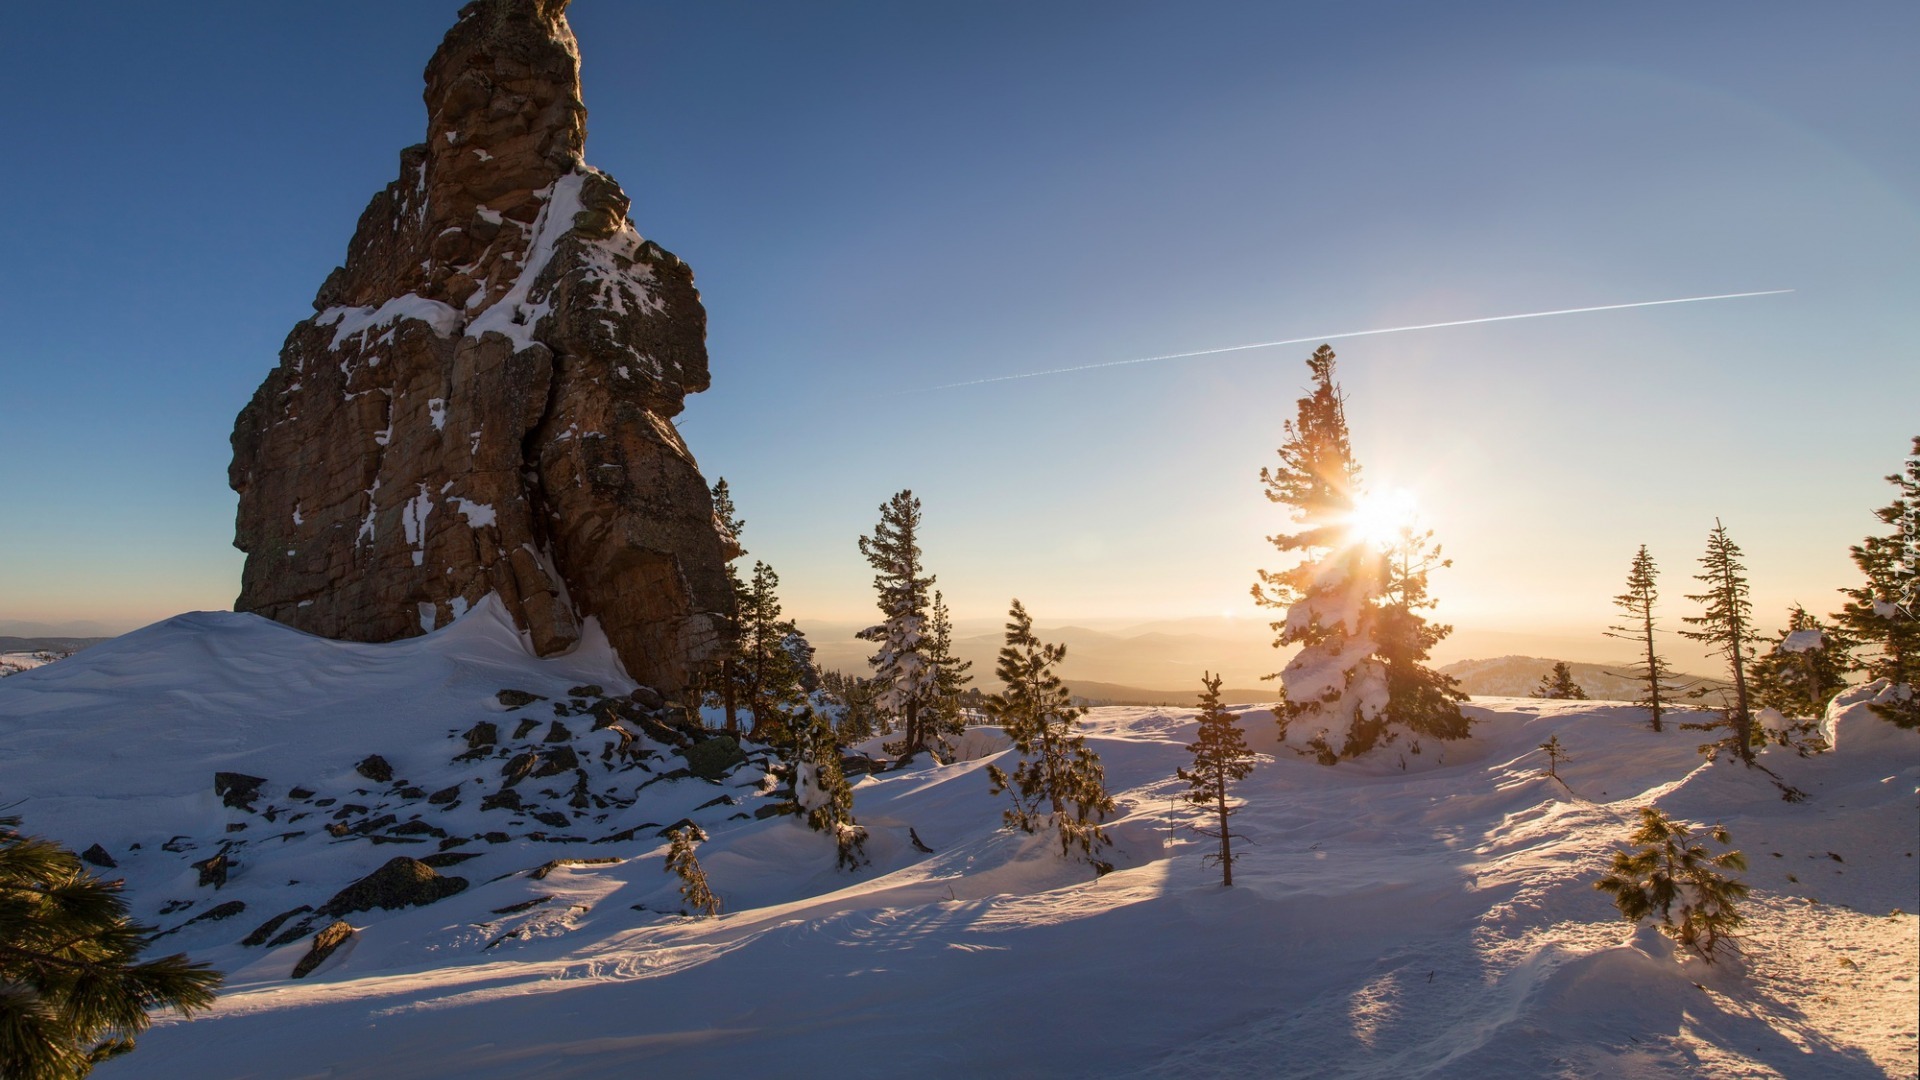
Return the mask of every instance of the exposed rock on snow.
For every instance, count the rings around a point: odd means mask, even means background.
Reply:
[[[671,421],[686,395],[708,387],[704,310],[686,264],[635,232],[619,185],[584,163],[585,109],[580,96],[577,49],[560,0],[479,0],[466,6],[426,69],[427,142],[402,151],[399,177],[367,205],[342,265],[320,287],[313,317],[293,327],[275,367],[236,421],[229,481],[240,497],[235,544],[249,554],[236,607],[333,639],[387,641],[435,630],[497,593],[538,656],[574,647],[586,618],[597,619],[632,676],[675,694],[714,656],[731,599],[723,568],[734,542],[714,523],[707,486]]]

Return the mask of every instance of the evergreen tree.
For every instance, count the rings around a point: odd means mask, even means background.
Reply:
[[[1645,545],[1641,546],[1630,567],[1626,591],[1613,599],[1623,613],[1623,622],[1608,628],[1606,636],[1632,641],[1644,648],[1644,658],[1627,674],[1644,684],[1643,696],[1634,704],[1649,709],[1652,730],[1662,731],[1662,715],[1668,711],[1672,696],[1680,687],[1670,681],[1671,667],[1657,651],[1655,642],[1656,624],[1654,609],[1658,596],[1656,581],[1658,570]]]
[[[934,683],[928,705],[929,717],[927,727],[931,741],[944,758],[949,743],[964,730],[963,696],[971,677],[967,674],[973,662],[959,660],[953,653],[952,622],[942,594],[937,589],[934,593],[929,625],[927,659],[934,672]]]
[[[881,518],[872,535],[859,537],[858,548],[876,572],[874,584],[884,622],[859,632],[860,639],[878,642],[879,649],[870,659],[878,686],[877,705],[883,712],[900,719],[905,730],[898,749],[904,758],[928,750],[931,740],[921,715],[937,684],[937,672],[928,659],[929,642],[927,633],[929,590],[936,579],[925,573],[918,538],[922,506],[909,490],[901,490],[880,508]]]
[[[0,818],[0,1075],[15,1080],[67,1080],[88,1075],[95,1063],[134,1049],[134,1036],[150,1027],[150,1012],[171,1007],[186,1015],[211,1007],[221,975],[181,953],[143,961],[138,958],[152,940],[153,928],[132,922],[118,881],[103,881],[87,871],[74,853],[52,842],[18,832],[19,818]]]
[[[1742,761],[1752,765],[1754,726],[1746,672],[1757,636],[1751,628],[1751,606],[1741,551],[1731,539],[1718,519],[1710,535],[1707,550],[1701,559],[1703,572],[1694,576],[1707,587],[1702,594],[1687,594],[1689,599],[1706,606],[1700,617],[1683,617],[1683,621],[1700,629],[1681,632],[1682,636],[1706,643],[1727,659],[1732,683],[1731,697],[1725,711],[1732,734],[1731,743]]]
[[[1005,644],[999,653],[995,671],[1005,688],[987,698],[988,717],[1003,727],[1021,760],[1011,778],[996,765],[988,765],[992,794],[1010,791],[1014,807],[1004,812],[1005,825],[1033,833],[1045,822],[1057,829],[1063,856],[1077,851],[1099,866],[1094,853],[1109,841],[1100,824],[1116,807],[1104,788],[1104,771],[1099,759],[1075,725],[1086,710],[1075,705],[1055,669],[1066,657],[1065,645],[1040,642],[1032,633],[1032,619],[1016,598],[1010,608]]]
[[[1557,764],[1571,760],[1556,736],[1552,735],[1545,743],[1540,744],[1539,749],[1545,753],[1548,761],[1548,777],[1558,780],[1557,773]]]
[[[1639,849],[1615,851],[1607,874],[1594,883],[1596,889],[1610,893],[1625,920],[1636,923],[1652,914],[1659,916],[1662,931],[1709,963],[1743,921],[1735,906],[1750,893],[1746,885],[1719,872],[1747,869],[1742,853],[1731,849],[1713,857],[1702,844],[1690,843],[1691,830],[1652,807],[1643,807],[1640,826],[1628,840]],[[1709,833],[1722,847],[1731,844],[1726,828],[1716,825]],[[1676,921],[1672,908],[1678,903],[1680,916]]]
[[[854,870],[865,862],[864,848],[867,832],[853,817],[853,791],[842,770],[839,747],[830,724],[815,712],[809,710],[795,721],[792,756],[794,804],[811,828],[834,836],[838,849],[838,867]]]
[[[1543,676],[1537,688],[1529,694],[1532,698],[1559,700],[1587,700],[1588,695],[1573,679],[1569,664],[1563,661],[1556,661],[1550,674]]]
[[[756,561],[751,581],[738,609],[739,638],[736,683],[753,719],[749,737],[762,742],[781,739],[786,714],[804,702],[812,650],[792,622],[780,619],[782,608],[777,596],[779,577],[766,563]]]
[[[1791,719],[1818,719],[1828,703],[1845,685],[1845,672],[1848,661],[1846,643],[1797,603],[1790,610],[1788,624],[1768,653],[1753,662],[1751,685],[1756,706],[1770,708]]]
[[[1849,599],[1837,617],[1851,643],[1871,649],[1859,654],[1853,665],[1872,679],[1887,679],[1890,691],[1872,706],[1877,713],[1905,728],[1920,726],[1920,437],[1915,438],[1903,472],[1886,478],[1898,491],[1893,503],[1874,512],[1877,519],[1893,528],[1889,534],[1870,536],[1850,549],[1853,560],[1866,579],[1860,586],[1841,590]]]
[[[670,846],[665,865],[666,871],[676,874],[681,880],[680,892],[684,905],[683,914],[690,914],[697,918],[718,915],[721,910],[721,902],[712,892],[696,854],[697,845],[708,840],[707,834],[697,825],[686,825],[670,833]]]
[[[1335,353],[1323,344],[1307,362],[1314,381],[1310,393],[1296,402],[1296,418],[1287,422],[1278,466],[1260,471],[1268,500],[1288,506],[1298,530],[1268,537],[1281,553],[1298,553],[1299,564],[1282,571],[1261,571],[1251,593],[1260,605],[1287,609],[1285,620],[1270,624],[1277,634],[1276,647],[1302,646],[1278,677],[1286,698],[1278,713],[1282,736],[1295,724],[1314,723],[1344,734],[1337,754],[1322,734],[1313,741],[1324,763],[1354,757],[1374,747],[1396,723],[1417,734],[1446,739],[1466,736],[1467,722],[1457,706],[1465,698],[1451,678],[1423,666],[1429,651],[1452,628],[1428,623],[1418,612],[1433,605],[1427,594],[1427,571],[1446,564],[1438,549],[1425,550],[1431,535],[1403,531],[1400,543],[1384,551],[1352,533],[1361,469],[1354,458],[1344,413],[1344,396],[1334,379]]]
[[[878,711],[875,702],[876,692],[870,680],[830,669],[822,674],[822,684],[827,694],[840,709],[835,734],[843,746],[862,742],[880,732]]]
[[[732,624],[733,640],[723,657],[719,679],[726,731],[738,733],[737,696],[741,650],[738,614],[746,599],[747,589],[734,564],[748,552],[738,543],[746,524],[739,518],[726,479],[717,478],[710,492],[716,521],[733,547],[726,566],[730,594],[735,611],[735,619]]]
[[[1235,719],[1220,703],[1221,676],[1204,674],[1200,716],[1195,741],[1189,748],[1193,758],[1192,769],[1179,768],[1176,775],[1190,785],[1183,796],[1190,804],[1216,816],[1216,828],[1196,827],[1196,832],[1219,840],[1218,852],[1205,857],[1204,863],[1219,863],[1223,872],[1223,886],[1232,886],[1233,848],[1229,819],[1239,808],[1230,802],[1229,787],[1249,774],[1255,760]]]

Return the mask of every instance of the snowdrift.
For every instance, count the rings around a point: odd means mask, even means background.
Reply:
[[[1476,699],[1473,739],[1448,744],[1395,742],[1364,761],[1323,768],[1277,741],[1270,712],[1238,710],[1261,762],[1244,784],[1236,888],[1221,889],[1173,777],[1196,725],[1189,709],[1099,708],[1085,721],[1119,803],[1111,875],[1059,860],[1049,839],[1004,832],[983,770],[1007,751],[991,730],[974,733],[962,761],[863,776],[854,789],[872,865],[837,872],[833,840],[764,809],[779,801],[755,747],[701,776],[666,733],[592,711],[633,687],[599,638],[558,660],[531,660],[504,614],[490,603],[428,636],[380,646],[324,641],[249,615],[188,614],[0,682],[0,802],[32,831],[112,858],[139,917],[168,931],[158,948],[187,951],[229,973],[216,1012],[190,1023],[166,1019],[100,1077],[733,1076],[763,1069],[805,1075],[1497,1076],[1915,1075],[1920,740],[1845,697],[1826,721],[1836,750],[1813,758],[1770,751],[1765,773],[1700,759],[1698,731],[1649,732],[1640,711],[1614,703]],[[1590,883],[1648,802],[1688,820],[1725,823],[1753,867],[1745,959],[1708,968],[1625,924]],[[305,979],[290,978],[310,939],[241,943],[269,918],[326,900],[397,855],[433,860],[467,887],[428,906],[349,913],[355,934]],[[687,818],[712,835],[699,854],[726,913],[708,921],[680,917],[662,831]],[[564,749],[576,766],[507,783],[515,759]],[[215,794],[216,771],[261,778],[249,799]],[[1537,746],[1552,735],[1572,756],[1550,780]],[[355,767],[376,753],[392,768],[384,782]],[[194,866],[225,853],[224,883]],[[482,721],[498,729],[496,743],[470,746]],[[538,697],[503,704],[504,688]]]

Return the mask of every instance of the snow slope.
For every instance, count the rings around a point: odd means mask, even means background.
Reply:
[[[218,1010],[191,1023],[163,1020],[133,1054],[98,1071],[111,1077],[730,1076],[775,1069],[784,1075],[1515,1076],[1915,1076],[1920,734],[1896,730],[1847,698],[1831,720],[1835,751],[1812,759],[1770,752],[1763,762],[1807,798],[1788,803],[1768,775],[1699,759],[1697,732],[1650,733],[1632,708],[1595,702],[1476,700],[1474,739],[1449,745],[1396,743],[1369,760],[1325,769],[1276,742],[1270,713],[1240,710],[1252,744],[1267,755],[1243,786],[1245,857],[1225,891],[1176,799],[1193,713],[1152,707],[1097,709],[1086,722],[1119,802],[1111,875],[1057,859],[1046,840],[1004,832],[983,768],[999,758],[991,732],[975,733],[965,761],[861,778],[855,794],[873,865],[838,873],[832,841],[787,817],[756,819],[769,784],[754,759],[719,782],[665,778],[678,760],[660,746],[642,763],[599,757],[615,736],[551,709],[581,683],[630,688],[601,641],[559,660],[532,660],[491,603],[429,636],[381,646],[324,641],[242,614],[185,615],[0,683],[0,801],[36,832],[113,854],[140,917],[170,929],[236,899],[243,914],[189,924],[162,940],[230,972]],[[1679,963],[1656,935],[1633,932],[1589,883],[1648,801],[1692,821],[1723,821],[1753,865],[1746,963]],[[350,915],[359,933],[306,980],[287,977],[306,942],[247,948],[238,940],[273,914],[324,899],[392,856],[440,848],[319,830],[350,800],[427,823],[452,839],[492,829],[509,838],[451,845],[469,889],[427,907]],[[499,759],[454,761],[478,719],[510,729],[526,714],[566,726],[604,804],[577,809],[522,782],[566,827],[478,804],[501,787]],[[680,918],[656,828],[688,815],[713,836],[700,855],[727,912],[713,921]],[[210,783],[216,769],[267,777],[254,813],[222,805]],[[223,888],[201,887],[191,865],[226,845],[238,864]],[[1562,783],[1542,777],[1538,745],[1553,734],[1568,748]],[[396,782],[373,785],[352,767],[371,752],[393,763]],[[506,687],[550,698],[509,712],[494,696]],[[451,805],[405,796],[459,784]],[[556,858],[613,860],[532,872]]]

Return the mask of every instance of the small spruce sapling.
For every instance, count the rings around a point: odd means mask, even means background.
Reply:
[[[833,835],[838,849],[837,867],[854,870],[867,861],[863,850],[868,831],[858,824],[853,815],[853,791],[842,770],[839,749],[831,726],[825,718],[810,710],[794,721],[792,766],[795,807],[812,829]]]
[[[1736,907],[1750,893],[1747,885],[1720,872],[1748,868],[1740,851],[1730,849],[1711,856],[1704,845],[1692,841],[1692,830],[1651,806],[1640,809],[1641,825],[1628,839],[1635,848],[1614,852],[1608,873],[1593,884],[1596,889],[1610,894],[1625,920],[1636,923],[1652,915],[1660,918],[1660,931],[1711,964],[1719,951],[1733,949],[1732,933],[1744,922]],[[1716,824],[1708,831],[1713,840],[1724,847],[1732,842],[1726,828]]]
[[[223,977],[203,963],[193,963],[182,953],[141,961],[140,956],[152,940],[153,928],[132,922],[119,883],[101,880],[86,869],[77,855],[56,843],[17,832],[18,818],[0,817],[0,1076],[22,1080],[64,1080],[86,1076],[97,1062],[134,1050],[134,1037],[151,1025],[149,1012],[172,1007],[185,1015],[210,1008]]]
[[[670,847],[666,860],[665,869],[681,878],[680,892],[684,906],[683,913],[698,918],[718,915],[721,910],[721,902],[711,891],[705,874],[697,858],[696,846],[708,840],[707,834],[696,825],[686,825],[670,833]]]
[[[1557,765],[1571,760],[1555,734],[1538,747],[1545,753],[1548,764],[1547,772],[1549,777],[1555,780],[1560,780],[1557,775]]]
[[[1221,676],[1204,674],[1199,723],[1194,743],[1189,748],[1193,758],[1192,769],[1179,768],[1176,775],[1190,785],[1183,797],[1194,806],[1215,815],[1217,827],[1194,826],[1195,832],[1219,840],[1218,852],[1204,857],[1203,865],[1219,864],[1223,871],[1223,886],[1233,886],[1232,869],[1237,857],[1232,852],[1232,834],[1228,820],[1239,808],[1230,801],[1229,787],[1249,774],[1255,759],[1234,716],[1220,703]]]
[[[1005,824],[1032,834],[1045,822],[1057,829],[1063,856],[1077,851],[1099,869],[1103,866],[1094,853],[1110,842],[1100,824],[1116,807],[1105,790],[1103,765],[1075,728],[1085,709],[1074,705],[1070,693],[1055,670],[1067,653],[1064,645],[1040,642],[1032,633],[1032,619],[1016,598],[1011,606],[1005,644],[999,653],[995,670],[1005,689],[987,698],[986,713],[1004,729],[1021,760],[1011,777],[996,765],[987,766],[993,794],[1009,791],[1014,807],[1004,812]]]
[[[1574,680],[1568,662],[1556,661],[1550,674],[1543,676],[1535,690],[1530,693],[1531,697],[1539,699],[1562,700],[1588,700],[1588,695]]]

